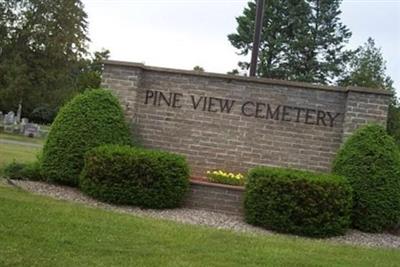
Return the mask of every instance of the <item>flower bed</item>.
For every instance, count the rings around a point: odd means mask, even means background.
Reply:
[[[229,185],[240,186],[244,186],[245,180],[245,176],[240,173],[235,174],[231,172],[227,172],[220,170],[214,170],[212,171],[207,171],[207,180],[213,183],[216,183]]]

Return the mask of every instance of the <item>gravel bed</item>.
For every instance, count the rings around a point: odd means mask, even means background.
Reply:
[[[218,213],[204,210],[183,208],[176,209],[158,210],[144,209],[128,206],[120,206],[103,203],[93,199],[85,195],[77,189],[65,186],[55,185],[42,182],[23,181],[17,180],[13,180],[9,182],[24,190],[35,193],[40,195],[49,196],[60,200],[64,200],[76,202],[84,204],[88,206],[101,208],[114,211],[148,217],[171,220],[183,223],[201,225],[222,229],[232,230],[238,232],[244,232],[256,234],[273,235],[279,235],[271,231],[249,225],[244,222],[242,217]],[[366,233],[354,230],[349,230],[346,235],[322,240],[319,242],[325,242],[344,243],[352,245],[358,245],[374,247],[400,248],[400,236],[387,233],[376,234]],[[290,235],[291,238],[299,238],[296,236]]]

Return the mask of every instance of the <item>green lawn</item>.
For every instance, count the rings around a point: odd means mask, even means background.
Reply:
[[[37,154],[40,150],[40,148],[11,144],[4,144],[0,143],[0,168],[6,164],[9,163],[13,162],[14,160],[18,162],[29,162],[35,160]]]
[[[5,165],[9,163],[14,161],[21,162],[29,162],[35,160],[37,154],[41,149],[37,147],[28,146],[17,144],[12,144],[0,143],[0,169]],[[36,139],[18,135],[4,133],[0,132],[0,140],[9,140],[13,141],[26,142],[36,144],[43,144],[45,140],[41,139]]]
[[[24,142],[32,143],[37,144],[43,144],[44,140],[43,138],[33,138],[21,135],[13,134],[8,133],[0,132],[0,139],[6,140],[10,140]]]
[[[180,224],[172,222],[121,214],[38,196],[0,185],[0,266],[169,266],[173,267],[186,266],[355,266],[400,266],[400,250],[374,249],[333,244],[322,241],[276,236],[259,236],[235,233],[228,231]]]

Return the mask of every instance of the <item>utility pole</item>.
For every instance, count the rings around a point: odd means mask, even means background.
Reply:
[[[254,32],[253,45],[251,59],[249,76],[255,76],[257,67],[258,55],[263,24],[264,4],[264,0],[257,0],[256,11],[255,31]]]

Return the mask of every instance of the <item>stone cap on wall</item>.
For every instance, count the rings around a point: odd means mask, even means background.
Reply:
[[[207,187],[215,187],[224,189],[228,189],[236,191],[244,191],[245,189],[245,187],[243,186],[237,186],[224,184],[218,183],[212,183],[210,182],[193,179],[191,179],[190,182],[190,184],[201,185]]]
[[[348,86],[350,87],[345,87],[322,85],[315,84],[303,82],[280,80],[276,79],[253,77],[249,77],[234,75],[217,73],[205,72],[190,70],[185,70],[169,68],[149,66],[141,63],[111,60],[105,60],[102,62],[106,65],[110,65],[126,67],[138,68],[143,70],[176,74],[198,76],[202,77],[215,78],[225,79],[230,81],[234,80],[238,81],[251,82],[272,85],[276,85],[287,86],[291,87],[312,89],[319,90],[324,90],[340,92],[357,92],[381,95],[391,96],[393,94],[386,90],[382,89]]]

